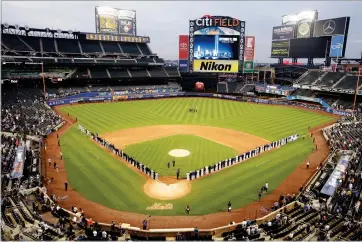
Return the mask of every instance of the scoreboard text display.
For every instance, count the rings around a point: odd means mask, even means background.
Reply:
[[[285,40],[283,41],[272,41],[271,56],[272,57],[289,57],[290,45],[290,40]]]
[[[189,26],[189,68],[190,72],[208,72],[231,73],[241,72],[243,67],[244,57],[245,31],[245,22],[237,19],[225,16],[215,16],[205,15],[202,18],[190,21]]]

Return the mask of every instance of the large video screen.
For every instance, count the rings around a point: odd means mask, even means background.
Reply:
[[[307,57],[316,58],[325,58],[326,54],[328,50],[327,49],[328,41],[330,41],[330,37],[313,37],[315,38],[310,38],[294,39],[290,40],[290,46],[289,57],[294,58],[309,58]]]
[[[96,6],[95,13],[96,33],[100,33],[105,34],[105,33],[114,34],[127,35],[132,36],[136,36],[136,12],[133,10],[126,10],[100,6]]]
[[[204,15],[203,17],[194,20],[190,20],[189,25],[189,72],[213,72],[236,73],[243,70],[244,56],[245,34],[245,22],[228,16],[216,16]]]
[[[239,54],[239,40],[240,36],[220,35],[195,35],[194,40],[194,59],[201,59],[206,60],[204,59],[219,60],[238,60]]]

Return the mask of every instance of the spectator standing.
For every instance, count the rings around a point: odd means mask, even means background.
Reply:
[[[194,230],[194,234],[197,239],[198,237],[199,230],[198,227],[195,227]]]

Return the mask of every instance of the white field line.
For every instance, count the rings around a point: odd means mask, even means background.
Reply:
[[[269,161],[264,161],[264,162],[257,164],[256,167],[265,163]]]
[[[99,157],[94,154],[94,153],[89,150],[87,151],[97,158],[98,161],[99,159]]]

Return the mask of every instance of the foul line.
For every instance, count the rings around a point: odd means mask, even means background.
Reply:
[[[264,162],[257,164],[256,167],[267,162],[269,161],[264,161]]]
[[[87,151],[92,154],[94,156],[99,160],[99,157],[94,154],[94,153],[89,150]]]

